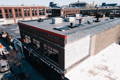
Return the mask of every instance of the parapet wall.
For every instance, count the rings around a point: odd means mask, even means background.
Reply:
[[[93,55],[97,54],[98,53],[103,50],[103,49],[107,47],[111,44],[115,42],[118,42],[120,38],[120,25],[116,25],[116,26],[101,32],[96,34],[92,36],[91,37],[91,43],[90,54]]]
[[[104,30],[105,31],[99,31],[99,32],[89,36],[85,37],[82,38],[70,44],[67,44],[65,47],[65,70],[66,68],[69,72],[69,69],[71,69],[75,66],[76,66],[83,60],[84,60],[85,57],[87,57],[95,55],[106,48],[113,43],[118,42],[120,39],[120,25],[115,25],[117,26],[114,26]],[[100,27],[102,26],[97,26]]]

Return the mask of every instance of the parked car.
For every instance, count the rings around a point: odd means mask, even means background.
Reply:
[[[0,58],[5,59],[7,59],[7,57],[9,54],[8,50],[0,43]]]
[[[5,48],[2,44],[1,42],[0,45],[0,54],[1,56]]]
[[[0,62],[0,72],[4,72],[9,71],[9,67],[10,68],[8,63],[7,60],[5,60],[1,59]]]

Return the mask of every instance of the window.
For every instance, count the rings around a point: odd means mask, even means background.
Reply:
[[[46,13],[51,14],[52,12],[52,10],[51,9],[48,9],[47,8]]]
[[[45,9],[39,9],[39,15],[45,15]]]
[[[26,17],[30,16],[30,9],[26,9],[28,8],[24,9],[24,14]]]
[[[5,9],[5,13],[8,13],[8,11],[9,10]]]
[[[37,10],[38,9],[34,8],[32,10],[32,16],[37,16]]]
[[[2,11],[0,8],[0,18],[3,18]]]
[[[49,45],[45,44],[43,45],[44,49],[44,54],[49,58],[58,63],[58,57],[59,51],[55,48],[54,48]]]
[[[40,48],[40,41],[39,41],[35,39],[33,39],[33,44],[34,44],[38,47],[36,48]]]
[[[31,39],[30,36],[26,35],[25,36],[25,43],[31,43]]]
[[[48,56],[49,55],[53,54],[54,55],[59,53],[60,52],[56,49],[46,44],[44,44],[44,49],[48,52]]]
[[[5,12],[6,18],[13,18],[12,9],[6,9],[4,10]]]
[[[16,17],[22,17],[22,13],[21,9],[17,8],[16,7],[15,12]]]
[[[37,9],[35,9],[35,16],[37,16]]]

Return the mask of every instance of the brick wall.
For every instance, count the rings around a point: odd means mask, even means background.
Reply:
[[[91,37],[91,45],[90,54],[93,55],[94,55],[101,51],[105,48],[109,46],[111,44],[118,41],[120,37],[120,25],[117,25],[117,26],[110,29],[108,29],[102,32],[96,34],[92,36]]]

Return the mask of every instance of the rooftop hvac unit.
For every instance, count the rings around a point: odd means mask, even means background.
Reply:
[[[53,18],[52,21],[53,24],[58,24],[63,22],[63,19],[61,18]]]
[[[76,19],[80,19],[80,14],[76,14]]]
[[[68,22],[75,22],[75,17],[67,17],[66,20]]]

